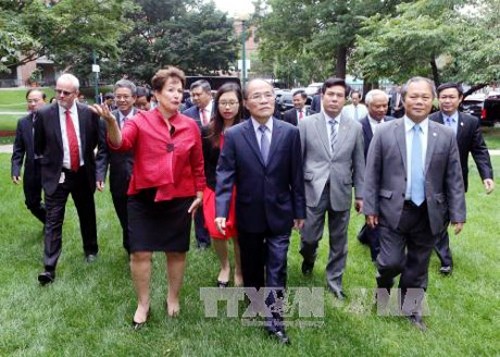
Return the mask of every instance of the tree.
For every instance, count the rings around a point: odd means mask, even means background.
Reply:
[[[498,24],[499,0],[482,1],[440,0],[419,0],[406,4],[402,4],[397,7],[397,15],[393,17],[379,15],[364,19],[362,32],[357,36],[357,48],[354,57],[357,69],[370,78],[387,78],[397,82],[401,82],[416,74],[433,78],[436,84],[450,80],[473,83],[487,83],[500,77],[500,25]]]
[[[159,2],[155,0],[136,0],[139,7],[136,11],[130,12],[126,15],[134,24],[132,31],[123,35],[119,42],[121,47],[122,53],[118,62],[111,65],[105,65],[106,70],[116,77],[126,74],[130,78],[140,82],[148,82],[156,71],[168,64],[175,65],[181,68],[188,74],[214,74],[221,70],[226,72],[237,57],[237,40],[234,36],[232,23],[225,13],[218,11],[213,3],[204,4],[197,1],[167,0]]]
[[[277,62],[286,58],[292,59],[314,65],[308,69],[312,72],[309,76],[311,80],[323,80],[326,73],[334,72],[336,76],[345,78],[346,74],[348,61],[355,44],[355,36],[361,27],[362,16],[369,16],[376,13],[388,14],[395,10],[395,5],[401,2],[396,0],[357,0],[343,1],[321,0],[257,0],[259,14],[258,15],[259,35],[262,39],[260,49],[262,58],[266,60],[273,59]]]
[[[130,3],[126,0],[70,0],[45,2],[40,0],[15,0],[1,3],[0,8],[0,39],[2,43],[0,50],[1,65],[3,69],[10,68],[30,62],[41,57],[46,56],[65,69],[72,69],[80,63],[90,63],[92,50],[104,57],[114,58],[118,56],[117,38],[120,33],[127,30],[127,24],[122,17],[123,11]]]

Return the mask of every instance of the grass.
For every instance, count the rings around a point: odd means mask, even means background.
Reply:
[[[261,328],[244,326],[235,318],[206,318],[198,288],[213,286],[218,271],[217,260],[212,251],[199,252],[193,249],[188,253],[188,262],[182,294],[181,315],[178,319],[166,319],[163,305],[166,294],[165,259],[161,254],[154,254],[152,294],[152,315],[147,325],[138,333],[131,331],[130,324],[135,308],[135,298],[130,278],[127,259],[122,248],[119,224],[113,209],[109,192],[96,193],[100,254],[96,263],[89,265],[84,262],[76,212],[70,199],[63,228],[63,252],[58,266],[56,283],[44,288],[37,285],[36,277],[42,266],[42,227],[25,209],[22,188],[9,182],[10,154],[0,154],[0,214],[2,218],[0,264],[0,319],[1,323],[0,356],[84,356],[88,355],[111,356],[261,356],[265,355],[316,356],[328,355],[385,356],[418,355],[432,356],[465,355],[497,355],[500,349],[499,338],[500,275],[498,234],[498,191],[489,196],[484,194],[475,167],[471,164],[470,191],[467,195],[468,221],[463,232],[451,241],[455,260],[455,272],[450,278],[438,276],[439,262],[434,255],[431,262],[428,295],[428,304],[431,315],[426,319],[429,329],[426,333],[417,332],[404,319],[378,316],[370,309],[371,294],[361,295],[374,287],[375,270],[370,261],[369,251],[358,243],[355,237],[362,224],[362,217],[353,215],[349,229],[349,256],[344,281],[346,293],[351,297],[346,305],[337,305],[329,294],[324,295],[325,311],[322,327],[288,327],[293,346],[287,347],[279,346],[267,338]],[[300,272],[299,237],[294,232],[289,251],[289,286],[325,287],[324,267],[327,259],[326,235],[322,242],[317,265],[311,278],[303,278]],[[495,171],[500,173],[500,157],[492,157]]]
[[[491,149],[500,149],[500,127],[496,126],[498,127],[484,127],[482,128],[484,137],[488,148]]]

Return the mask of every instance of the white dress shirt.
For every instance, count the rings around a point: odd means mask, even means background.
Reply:
[[[379,121],[376,120],[370,117],[372,116],[368,115],[368,119],[372,132],[373,136],[374,135],[378,124],[385,122],[385,118],[383,118]]]
[[[63,167],[67,169],[71,169],[70,160],[70,154],[69,145],[66,126],[66,109],[59,105],[59,119],[61,128],[61,132],[63,147]],[[75,102],[74,102],[72,107],[69,109],[72,120],[75,130],[78,142],[79,155],[80,159],[80,166],[84,166],[83,157],[81,143],[78,113],[77,108]]]
[[[263,133],[259,130],[259,127],[263,124],[261,124],[256,120],[252,117],[251,118],[251,119],[254,130],[257,140],[260,149],[261,147],[261,142]],[[264,125],[269,129],[265,131],[265,135],[266,135],[268,139],[269,145],[271,145],[272,135],[273,125],[273,121],[271,116]]]
[[[355,112],[357,108],[357,120],[359,121],[368,115],[368,111],[365,105],[360,103],[356,106],[355,107],[353,104],[345,105],[342,111],[346,116],[352,119],[356,119]]]
[[[405,115],[404,117],[405,135],[406,144],[407,174],[407,183],[405,197],[406,201],[411,199],[411,167],[412,163],[411,160],[412,154],[413,132],[413,128],[415,123]],[[423,166],[425,169],[425,161],[427,148],[429,121],[427,117],[419,124],[422,131],[420,135],[422,147],[422,158]]]

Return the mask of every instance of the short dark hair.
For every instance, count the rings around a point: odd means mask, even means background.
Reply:
[[[300,89],[298,90],[294,92],[293,91],[292,97],[296,96],[297,95],[301,95],[302,99],[307,99],[307,95],[305,91],[305,90]]]
[[[335,86],[341,86],[344,88],[346,97],[348,96],[351,90],[351,89],[346,83],[344,79],[335,77],[330,77],[324,82],[322,87],[321,89],[321,93],[324,94],[328,88]]]
[[[114,99],[114,95],[111,93],[109,92],[105,94],[104,97],[105,100],[112,99]]]
[[[194,82],[190,85],[190,91],[191,91],[196,88],[201,87],[203,91],[210,93],[211,93],[211,87],[210,83],[207,80],[201,79]]]
[[[47,99],[46,98],[46,95],[41,89],[37,88],[30,88],[27,92],[25,98],[27,100],[29,95],[33,92],[36,91],[40,92],[42,95],[43,100]]]
[[[354,91],[351,91],[350,95],[351,99],[354,94],[358,94],[359,98],[361,99],[362,97],[361,92],[356,90],[352,90]]]
[[[138,98],[141,97],[146,97],[146,98],[148,102],[151,100],[151,95],[152,97],[151,91],[146,87],[138,86],[136,92]]]
[[[159,92],[162,90],[166,82],[170,78],[176,78],[180,80],[184,89],[186,81],[184,72],[180,69],[176,67],[172,66],[168,66],[164,69],[159,69],[153,77],[151,81],[153,90]]]
[[[457,90],[459,95],[459,96],[463,96],[463,88],[461,84],[452,82],[447,82],[449,83],[440,84],[442,85],[438,86],[437,91],[438,97],[443,90],[453,88]]]

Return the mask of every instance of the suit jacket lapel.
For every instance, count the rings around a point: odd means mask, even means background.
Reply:
[[[404,167],[405,173],[407,170],[407,166],[406,147],[405,128],[403,119],[399,119],[395,121],[394,128],[394,132],[401,156]]]
[[[280,142],[282,139],[282,126],[279,120],[272,118],[273,122],[273,130],[271,140],[271,144],[270,146],[268,160],[267,165],[268,167],[271,161],[274,156],[274,153],[277,147],[279,147]]]
[[[327,155],[331,157],[331,153],[330,148],[329,139],[327,131],[329,129],[326,124],[325,118],[323,113],[320,113],[315,120],[314,125],[316,129],[317,133],[317,135],[320,139],[320,140],[323,145],[324,149],[327,153]]]
[[[465,126],[466,124],[463,117],[462,113],[459,112],[458,114],[457,131],[457,136],[456,134],[457,139],[457,143],[461,143],[463,141],[461,137],[463,136],[466,131],[465,130]]]
[[[261,155],[260,149],[257,140],[253,126],[252,120],[250,117],[246,122],[246,129],[244,132],[244,138],[247,140],[248,144],[259,161],[264,167],[266,165],[265,164]]]
[[[63,143],[62,138],[62,131],[60,121],[61,119],[59,115],[59,105],[53,105],[51,109],[51,113],[49,117],[50,118],[58,118],[55,120],[53,120],[53,124],[52,127],[55,133],[55,137],[57,138],[57,142],[62,152],[64,151]]]
[[[439,135],[439,127],[436,125],[430,120],[429,121],[427,141],[427,148],[426,152],[425,165],[424,174],[426,174],[431,161],[432,156],[436,146],[436,142]]]
[[[82,152],[86,151],[85,150],[86,144],[86,137],[85,133],[86,133],[85,123],[87,122],[87,118],[85,117],[87,113],[77,104],[77,108],[79,125],[81,148]]]

